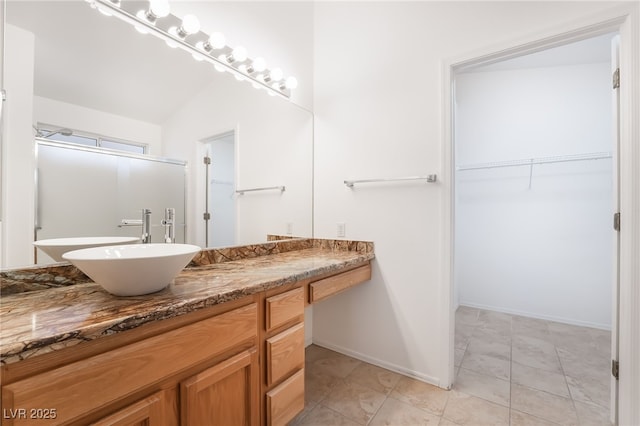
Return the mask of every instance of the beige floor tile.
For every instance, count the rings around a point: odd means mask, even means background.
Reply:
[[[336,385],[325,398],[322,402],[323,405],[341,414],[347,418],[361,424],[366,424],[378,410],[386,398],[385,394],[378,392],[346,379]]]
[[[577,378],[567,376],[567,382],[573,400],[596,404],[607,408],[610,404],[611,389],[610,382],[599,380],[593,380],[585,377]]]
[[[548,321],[520,316],[514,316],[512,323],[512,332],[513,336],[526,336],[539,339],[552,344],[552,339],[547,326]]]
[[[485,324],[508,324],[510,327],[513,316],[509,314],[495,311],[484,310],[480,310],[478,317],[478,322]]]
[[[338,353],[334,351],[325,348],[314,344],[311,344],[305,348],[305,360],[307,363],[315,361],[322,358],[327,358],[332,356],[336,356]]]
[[[473,329],[474,328],[462,325],[460,326],[456,326],[454,336],[455,348],[465,350],[473,333]]]
[[[604,357],[600,355],[588,355],[580,356],[562,349],[557,350],[564,374],[573,377],[588,378],[594,380],[605,382],[609,382],[611,371],[610,362],[610,356]]]
[[[296,426],[300,425],[302,421],[318,404],[317,402],[312,402],[314,401],[308,402],[306,400],[306,394],[305,396],[305,406],[302,412],[299,413],[289,424],[289,426]]]
[[[350,374],[357,366],[361,364],[361,361],[355,359],[335,352],[326,356],[305,363],[305,367],[310,370],[320,372],[335,377],[344,378]]]
[[[562,374],[539,369],[513,362],[511,368],[512,376],[511,378],[512,382],[535,389],[548,392],[565,397],[570,398],[570,394],[566,382],[565,376]]]
[[[484,340],[475,338],[471,338],[467,347],[467,354],[479,354],[486,355],[506,360],[510,360],[511,356],[511,346],[507,344]]]
[[[396,399],[439,416],[443,413],[450,392],[429,384],[413,379],[406,377],[401,377],[395,388],[391,393],[390,396]]]
[[[438,426],[458,426],[458,424],[451,421],[443,417],[442,417]]]
[[[456,327],[460,324],[466,324],[474,326],[477,324],[478,320],[479,310],[474,308],[463,306],[459,306],[455,313],[455,317]]]
[[[321,370],[306,368],[305,371],[305,401],[312,403],[313,402],[320,402],[341,379],[325,373]]]
[[[538,417],[532,416],[528,414],[517,411],[512,409],[510,419],[511,421],[510,426],[554,426],[558,424],[551,422],[545,420]]]
[[[432,414],[408,404],[397,400],[393,398],[387,398],[368,426],[414,426],[418,425],[425,426],[437,426],[440,421],[440,417]]]
[[[465,350],[461,349],[455,349],[454,360],[454,366],[460,366],[464,356],[465,352]]]
[[[295,426],[355,426],[361,425],[361,423],[357,423],[330,409],[319,403],[314,409],[309,412],[306,416],[300,419],[298,423],[295,423]]]
[[[544,345],[538,348],[534,346],[518,346],[514,343],[512,350],[512,361],[531,367],[545,370],[557,373],[562,373],[563,371],[557,353],[553,350],[549,350],[548,346]]]
[[[385,369],[363,362],[352,371],[347,377],[350,380],[374,390],[388,395],[400,379],[401,375]]]
[[[611,426],[611,423],[609,419],[610,415],[610,410],[599,406],[578,401],[574,401],[575,406],[580,423],[581,426]]]
[[[481,374],[461,368],[453,387],[456,391],[468,394],[508,407],[510,403],[510,382]]]
[[[557,423],[564,425],[577,425],[578,421],[576,413],[571,399],[522,386],[517,384],[512,384],[511,405],[512,409]]]
[[[490,376],[509,381],[511,372],[511,363],[507,360],[497,358],[487,355],[475,353],[470,353],[465,356],[460,366],[465,369],[470,370]]]
[[[443,417],[457,424],[462,425],[476,426],[481,425],[509,425],[509,409],[505,407],[473,396],[458,392],[454,390],[449,397]]]
[[[510,329],[503,330],[491,328],[480,326],[475,329],[471,338],[477,340],[488,342],[493,342],[502,344],[510,346],[512,337]]]

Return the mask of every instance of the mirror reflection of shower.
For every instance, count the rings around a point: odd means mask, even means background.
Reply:
[[[205,211],[204,215],[205,225],[205,241],[206,247],[232,246],[236,244],[236,212],[235,179],[236,172],[235,161],[235,132],[232,131],[210,137],[204,141],[206,145],[206,156],[211,160],[205,166],[207,171],[206,176]]]

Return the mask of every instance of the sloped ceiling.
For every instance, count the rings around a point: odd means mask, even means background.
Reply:
[[[140,34],[130,25],[114,17],[108,17],[91,8],[84,0],[66,1],[37,1],[7,0],[7,22],[35,34],[35,75],[34,90],[36,95],[53,99],[160,125],[178,108],[205,86],[215,82],[222,84],[234,84],[231,75],[220,74],[209,64],[194,61],[188,53],[178,49],[171,49],[162,41],[153,36]]]

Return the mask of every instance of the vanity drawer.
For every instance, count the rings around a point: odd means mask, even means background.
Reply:
[[[314,303],[334,295],[356,285],[371,279],[371,267],[369,263],[367,265],[356,268],[349,271],[328,277],[311,283],[309,287],[309,302]]]
[[[270,297],[266,298],[266,330],[270,331],[296,318],[304,316],[304,289],[301,287]]]
[[[3,386],[2,397],[3,408],[23,408],[27,410],[52,407],[56,409],[56,418],[50,422],[39,420],[39,424],[63,424],[78,420],[89,413],[107,406],[126,396],[142,390],[171,376],[231,350],[236,346],[257,338],[258,328],[257,303],[252,304],[206,319],[115,349]],[[8,421],[11,426],[26,423],[28,419],[15,418]]]
[[[304,340],[305,336],[304,329],[304,324],[300,323],[266,340],[267,372],[267,384],[270,386],[297,369],[304,367]]]
[[[276,426],[285,425],[304,409],[304,369],[302,369],[284,382],[266,394],[267,416],[267,425],[272,426]]]

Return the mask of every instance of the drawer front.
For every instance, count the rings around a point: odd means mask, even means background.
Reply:
[[[92,426],[158,426],[166,424],[164,417],[164,391],[160,391],[146,398],[120,410],[119,411],[92,424]]]
[[[96,409],[101,408],[127,395],[145,388],[176,373],[227,351],[239,344],[257,336],[257,303],[249,305],[98,355],[4,386],[2,390],[3,409],[16,408],[36,409],[48,407],[56,409],[56,420],[37,422],[44,425],[64,423],[78,418]],[[15,425],[26,424],[30,419],[14,418],[6,423]]]
[[[371,279],[371,267],[369,263],[367,265],[317,281],[311,283],[309,289],[309,302],[314,303],[334,295],[356,285]]]
[[[304,409],[304,369],[302,369],[284,382],[266,394],[267,416],[267,425],[272,426],[276,426],[285,425]]]
[[[280,333],[266,341],[267,363],[267,383],[269,386],[286,376],[297,369],[304,367],[304,340],[305,336],[304,331],[304,324],[300,323]]]
[[[266,299],[266,330],[270,331],[296,318],[304,315],[304,289],[300,287],[275,296],[270,297]]]

